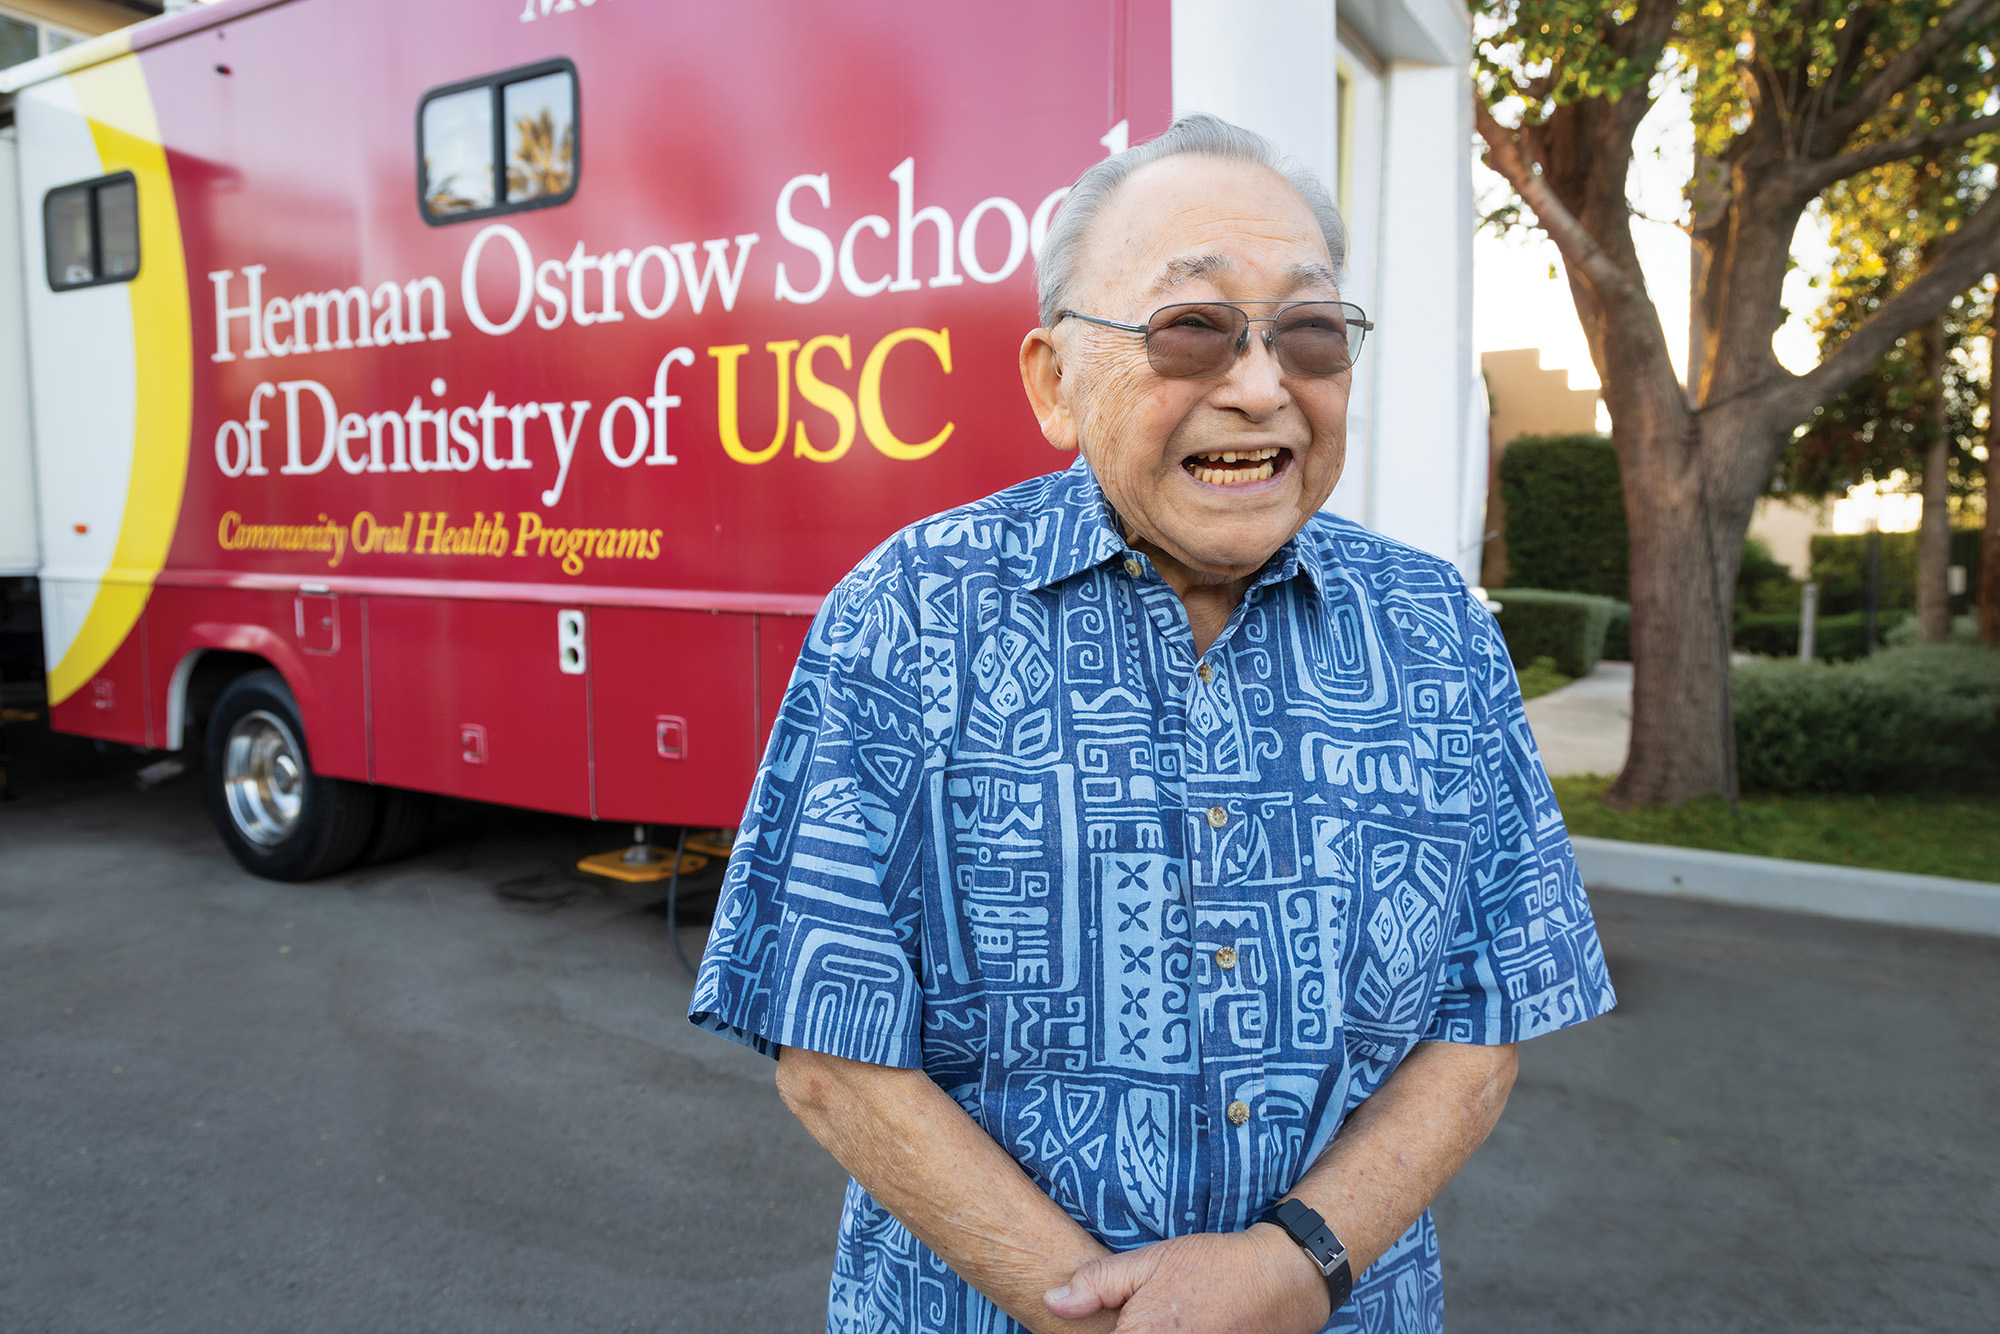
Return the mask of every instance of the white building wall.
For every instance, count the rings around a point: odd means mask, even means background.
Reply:
[[[1337,118],[1335,70],[1336,27],[1334,6],[1326,0],[1260,0],[1248,5],[1236,0],[1172,0],[1172,66],[1174,115],[1209,112],[1264,135],[1286,156],[1317,173],[1330,184],[1335,179]]]
[[[1324,0],[1173,0],[1174,113],[1211,112],[1264,134],[1285,155],[1318,172],[1338,194],[1341,146],[1346,145],[1350,250],[1343,292],[1377,323],[1362,356],[1350,405],[1348,465],[1328,507],[1392,537],[1447,558],[1476,581],[1486,486],[1485,419],[1471,337],[1472,253],[1470,35],[1466,11],[1446,0],[1350,0],[1338,8]],[[1338,78],[1349,76],[1351,125],[1341,131]]]
[[[1373,468],[1363,506],[1368,526],[1449,559],[1476,582],[1486,479],[1485,416],[1474,411],[1477,379],[1471,332],[1471,238],[1474,220],[1470,188],[1470,78],[1464,64],[1432,65],[1393,62],[1386,76],[1375,331],[1369,352],[1374,383]]]
[[[40,561],[28,404],[28,375],[23,262],[18,194],[17,151],[13,130],[0,130],[0,575],[34,574]]]

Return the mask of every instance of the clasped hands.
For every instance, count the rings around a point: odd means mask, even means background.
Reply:
[[[1196,1233],[1097,1258],[1077,1269],[1066,1284],[1049,1290],[1042,1299],[1049,1312],[1083,1328],[1129,1334],[1318,1334],[1330,1317],[1328,1292],[1323,1278],[1301,1248],[1277,1226],[1258,1225],[1240,1233]]]

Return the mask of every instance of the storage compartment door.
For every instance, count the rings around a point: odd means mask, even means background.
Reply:
[[[378,598],[367,599],[366,626],[374,780],[380,783],[574,815],[591,815],[587,686],[590,663],[590,612],[554,604]]]
[[[756,757],[754,619],[750,614],[634,608],[592,608],[594,744],[600,818],[733,828],[741,818],[754,772]]]

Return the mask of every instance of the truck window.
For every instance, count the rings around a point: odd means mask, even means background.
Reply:
[[[575,192],[579,174],[577,75],[571,62],[557,59],[433,90],[425,95],[419,109],[419,204],[426,221],[438,224],[563,203]]]
[[[60,187],[50,191],[43,202],[47,277],[51,288],[58,291],[132,280],[139,272],[140,258],[136,184],[130,172]]]

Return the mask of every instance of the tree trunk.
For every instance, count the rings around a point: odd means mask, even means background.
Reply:
[[[1733,580],[1743,534],[1714,533],[1716,561],[1711,561],[1710,531],[1699,502],[1630,508],[1631,568],[1631,635],[1634,672],[1630,744],[1625,765],[1606,797],[1614,808],[1681,803],[1696,794],[1722,792],[1734,798],[1735,784],[1727,667],[1729,609],[1716,595],[1719,583]]]
[[[1943,381],[1945,329],[1942,315],[1927,324],[1923,332],[1925,376],[1932,395],[1930,410],[1930,441],[1926,452],[1921,481],[1922,505],[1918,552],[1917,589],[1918,631],[1923,642],[1942,643],[1950,638],[1949,580],[1949,529],[1948,472],[1951,446]]]
[[[1681,439],[1623,439],[1613,418],[1624,483],[1631,555],[1631,632],[1634,669],[1631,739],[1625,766],[1605,796],[1614,808],[1681,803],[1696,795],[1720,792],[1733,801],[1737,795],[1729,677],[1734,586],[1755,495],[1740,496],[1718,461],[1726,454],[1759,447],[1750,437],[1761,434],[1747,412],[1733,414],[1726,408],[1703,420],[1667,410],[1658,417],[1682,423]]]

